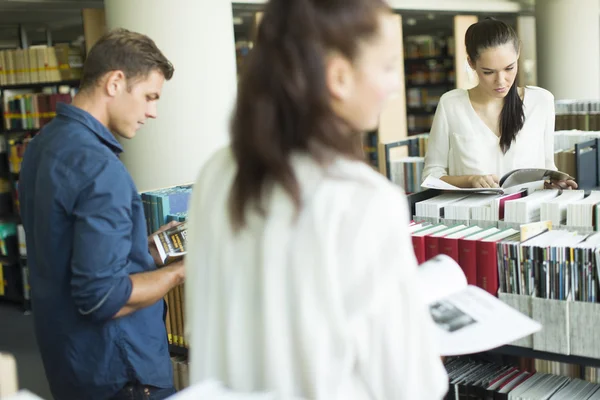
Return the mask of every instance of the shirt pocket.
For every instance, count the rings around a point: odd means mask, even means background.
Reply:
[[[467,135],[454,132],[450,135],[449,168],[449,174],[455,176],[475,174],[481,174],[490,173],[482,171],[485,165],[485,152],[481,148],[484,144],[482,141],[472,135]]]

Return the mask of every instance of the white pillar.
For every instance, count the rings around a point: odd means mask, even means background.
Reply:
[[[202,165],[215,150],[229,142],[229,121],[235,98],[237,82],[235,53],[231,2],[222,0],[105,0],[107,29],[120,27],[146,34],[153,39],[164,54],[173,63],[175,70],[173,78],[165,84],[158,105],[158,118],[147,122],[134,139],[122,141],[125,150],[122,159],[134,179],[139,191],[194,182]]]
[[[600,0],[536,0],[537,47],[538,51],[538,85],[551,91],[557,99],[600,99],[600,47],[598,41],[600,34]],[[524,42],[528,38],[521,38]]]

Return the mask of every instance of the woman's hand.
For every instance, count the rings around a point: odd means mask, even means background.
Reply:
[[[468,180],[470,187],[475,188],[498,188],[499,186],[498,184],[499,180],[496,175],[491,174],[489,175],[475,175],[469,176]]]
[[[554,189],[569,190],[576,189],[578,188],[578,184],[573,180],[553,180],[549,181],[545,181],[545,189]]]

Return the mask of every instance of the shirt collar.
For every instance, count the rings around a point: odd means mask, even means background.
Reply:
[[[99,121],[89,113],[86,111],[70,104],[62,103],[57,103],[57,115],[72,119],[78,121],[90,130],[103,142],[108,146],[116,153],[118,154],[123,152],[123,148],[112,133]]]

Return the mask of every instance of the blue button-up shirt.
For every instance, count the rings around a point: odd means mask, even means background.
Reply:
[[[173,380],[164,319],[164,301],[117,319],[112,318],[127,302],[132,291],[131,274],[155,270],[154,262],[148,251],[145,220],[142,202],[130,175],[118,157],[123,148],[106,127],[88,113],[72,105],[58,104],[56,117],[29,143],[22,165],[19,188],[22,219],[26,234],[33,314],[37,339],[52,393],[56,400],[71,399],[105,399],[113,395],[128,382],[135,381],[164,388],[172,386]]]

